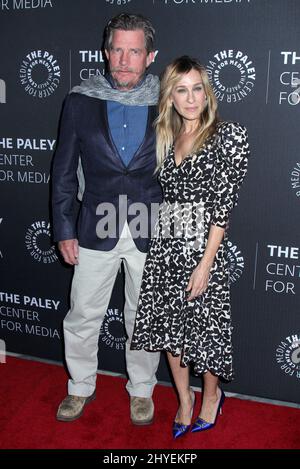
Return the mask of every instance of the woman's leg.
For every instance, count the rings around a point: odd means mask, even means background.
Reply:
[[[219,381],[218,377],[214,376],[210,372],[206,372],[203,376],[204,382],[204,387],[202,395],[202,404],[201,411],[199,417],[209,423],[213,423],[216,417],[218,406],[221,396],[221,391],[219,387],[218,388]]]
[[[181,423],[188,426],[191,422],[192,399],[190,387],[189,382],[189,367],[184,367],[180,366],[181,357],[175,357],[168,353],[167,352],[168,360],[170,365],[176,388],[178,392],[180,405],[177,416],[176,421]]]

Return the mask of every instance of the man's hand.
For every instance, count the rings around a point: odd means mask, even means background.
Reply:
[[[76,239],[72,239],[68,240],[64,240],[58,243],[58,247],[62,255],[65,262],[71,265],[79,264],[78,263],[78,240]]]

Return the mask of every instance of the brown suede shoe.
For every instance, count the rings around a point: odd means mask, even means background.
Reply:
[[[59,406],[56,416],[57,420],[66,422],[75,420],[79,418],[83,414],[84,408],[89,402],[93,401],[96,397],[96,390],[91,396],[86,397],[70,395],[67,395],[63,400]]]
[[[154,417],[154,406],[152,398],[145,398],[130,396],[130,406],[131,420],[134,425],[148,425],[152,424]]]

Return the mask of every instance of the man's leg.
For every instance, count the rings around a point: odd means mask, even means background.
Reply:
[[[75,266],[71,292],[71,307],[64,321],[65,354],[68,370],[71,376],[68,382],[68,394],[72,396],[80,396],[81,400],[73,399],[71,405],[77,409],[70,410],[70,397],[68,401],[66,410],[59,408],[60,420],[73,420],[81,415],[87,397],[92,396],[95,390],[98,362],[98,344],[100,328],[108,307],[116,276],[121,262],[115,250],[107,251],[99,251],[79,248],[79,264]]]
[[[137,249],[128,229],[126,238],[120,240],[119,247],[122,245],[122,255],[124,259],[125,281],[125,300],[124,315],[126,331],[128,336],[126,344],[126,356],[127,370],[129,377],[126,387],[131,397],[148,399],[138,399],[134,401],[130,407],[141,406],[141,411],[130,409],[137,415],[131,419],[136,423],[151,423],[153,416],[153,405],[151,397],[157,380],[155,375],[159,364],[160,356],[160,352],[147,352],[143,350],[130,350],[131,340],[134,328],[137,306],[139,294],[146,254],[141,252]],[[151,416],[148,419],[147,414]]]

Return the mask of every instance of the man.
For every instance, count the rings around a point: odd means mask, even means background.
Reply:
[[[130,396],[132,423],[139,425],[152,424],[154,409],[152,394],[156,381],[155,375],[159,361],[159,354],[142,351],[131,351],[130,347],[143,268],[152,224],[150,206],[161,202],[161,189],[154,174],[156,163],[153,121],[156,116],[156,106],[159,90],[159,79],[144,72],[154,59],[154,30],[150,21],[139,15],[128,15],[123,13],[112,19],[106,28],[105,51],[110,71],[106,77],[97,76],[72,89],[66,100],[62,116],[59,140],[53,164],[53,216],[54,236],[65,262],[75,266],[71,292],[71,307],[64,321],[64,332],[66,361],[71,378],[68,382],[68,394],[58,408],[57,419],[61,421],[71,421],[80,417],[86,404],[95,398],[98,342],[100,328],[108,306],[115,279],[123,260],[125,273],[125,296],[124,319],[128,339],[126,343],[126,359],[129,378],[126,387]],[[130,223],[137,201],[147,207],[147,237],[137,235]],[[76,174],[79,160],[81,162],[85,184],[77,230],[74,207],[78,185]],[[104,218],[108,208],[113,208],[113,216]]]

